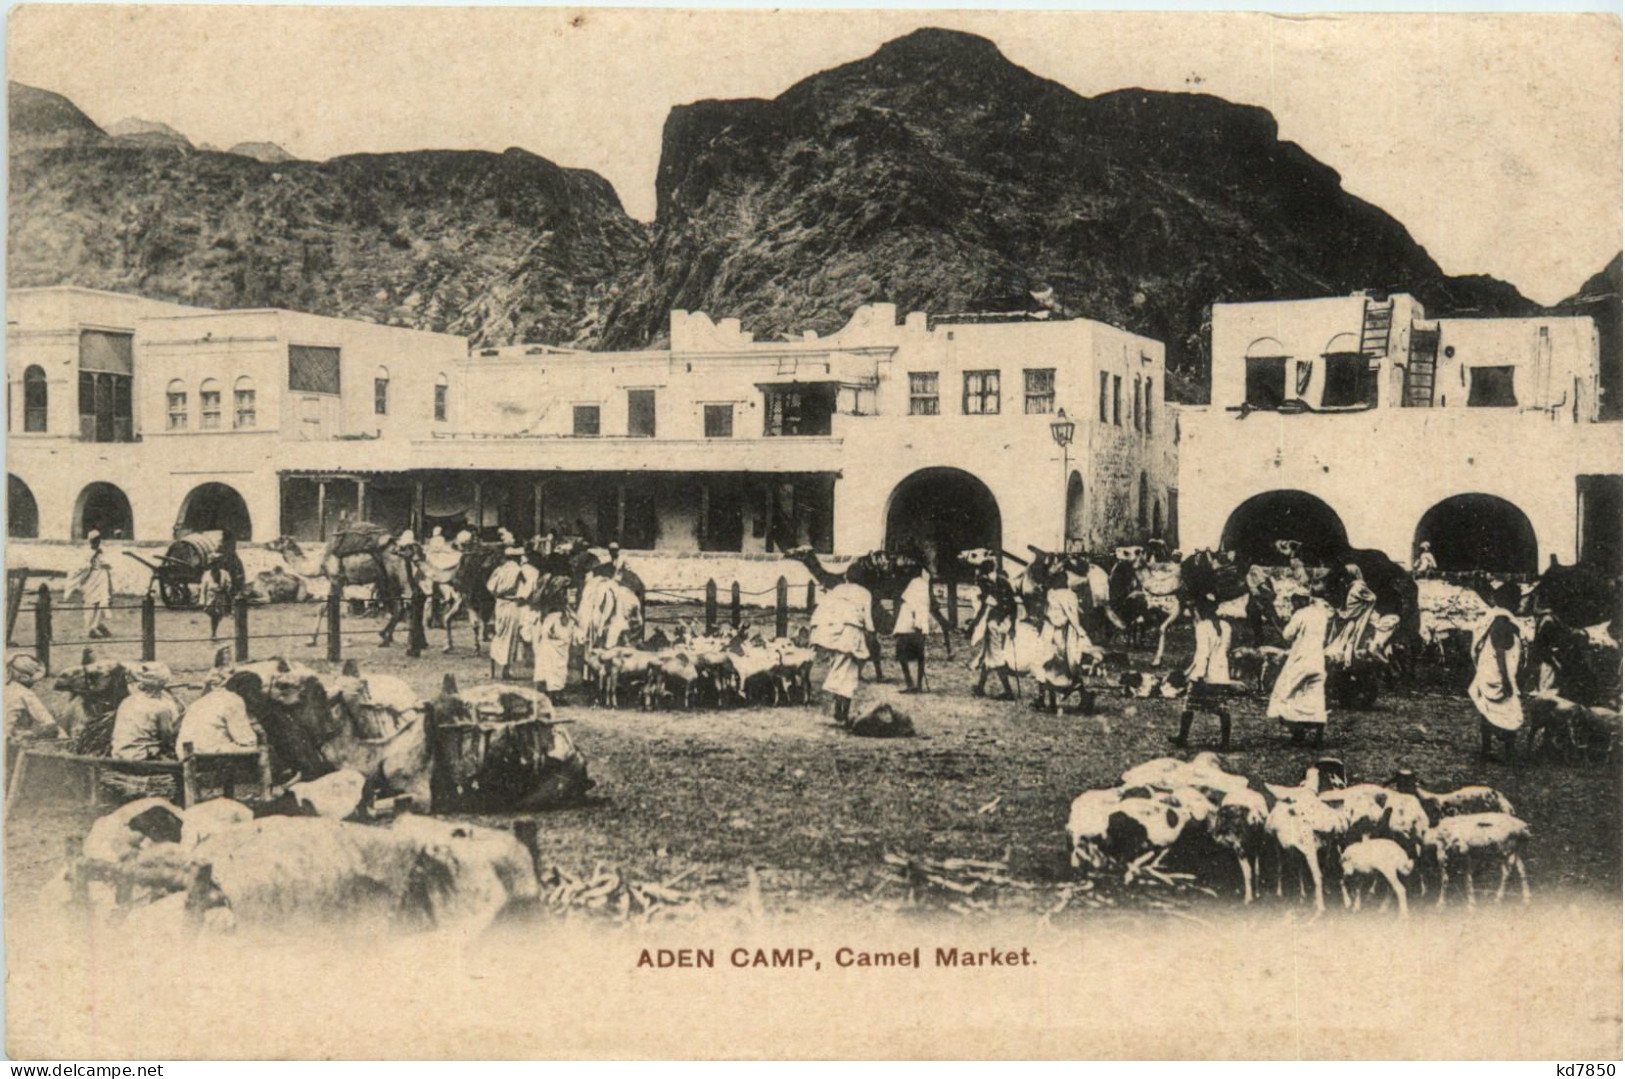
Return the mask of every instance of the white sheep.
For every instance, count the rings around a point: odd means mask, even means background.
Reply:
[[[1524,904],[1531,900],[1523,856],[1530,831],[1527,823],[1505,812],[1486,812],[1446,817],[1428,833],[1427,850],[1436,861],[1440,871],[1439,905],[1443,905],[1448,891],[1449,874],[1453,866],[1463,875],[1469,907],[1476,903],[1473,875],[1474,863],[1491,862],[1500,866],[1500,880],[1496,895],[1497,903],[1503,900],[1509,875],[1514,869],[1518,876]]]
[[[1110,812],[1107,823],[1107,840],[1109,849],[1122,858],[1129,859],[1149,851],[1165,851],[1178,840],[1192,820],[1191,813],[1167,799],[1127,796],[1122,798]]]
[[[1097,867],[1104,865],[1105,857],[1103,851],[1111,814],[1123,797],[1119,787],[1085,791],[1073,800],[1066,828],[1071,867],[1076,870],[1086,865]]]
[[[1434,792],[1418,787],[1416,793],[1428,815],[1431,823],[1436,825],[1445,818],[1463,815],[1483,813],[1497,813],[1513,815],[1515,811],[1511,803],[1503,794],[1491,787],[1479,785],[1470,785],[1448,792]]]
[[[1276,893],[1281,896],[1287,865],[1293,854],[1302,862],[1299,875],[1300,895],[1303,890],[1302,872],[1306,870],[1314,886],[1314,901],[1317,914],[1324,913],[1323,874],[1321,862],[1323,852],[1335,847],[1347,828],[1347,817],[1341,810],[1320,799],[1318,768],[1311,767],[1306,770],[1303,784],[1298,787],[1270,787],[1278,799],[1266,818],[1265,831],[1277,850]]]
[[[1414,868],[1414,861],[1397,842],[1386,838],[1365,838],[1352,843],[1343,850],[1341,858],[1342,879],[1340,883],[1345,909],[1351,905],[1349,885],[1352,881],[1354,888],[1352,906],[1356,911],[1360,909],[1361,886],[1368,883],[1375,889],[1375,879],[1379,877],[1387,882],[1397,901],[1399,917],[1408,917],[1407,892],[1400,878],[1409,876]]]

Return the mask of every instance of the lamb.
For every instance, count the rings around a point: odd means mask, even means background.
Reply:
[[[1469,907],[1476,904],[1473,876],[1474,863],[1493,862],[1500,865],[1500,879],[1495,901],[1502,902],[1510,872],[1517,870],[1524,905],[1529,903],[1530,895],[1523,855],[1527,844],[1529,829],[1527,823],[1506,812],[1484,812],[1445,817],[1428,835],[1427,851],[1436,860],[1440,871],[1439,905],[1445,904],[1451,868],[1455,867],[1463,876]]]
[[[1099,867],[1105,864],[1104,847],[1111,815],[1122,798],[1122,787],[1085,791],[1073,800],[1066,828],[1070,863],[1074,870],[1088,866]]]
[[[1414,861],[1397,842],[1385,838],[1366,838],[1353,843],[1343,850],[1341,858],[1342,879],[1340,883],[1345,909],[1351,906],[1348,884],[1353,881],[1355,888],[1352,904],[1354,910],[1360,910],[1360,887],[1369,881],[1374,890],[1376,877],[1380,877],[1387,882],[1397,901],[1399,918],[1408,918],[1407,895],[1405,887],[1400,878],[1409,876],[1414,868]]]
[[[1225,794],[1208,827],[1209,834],[1215,843],[1236,857],[1243,881],[1244,904],[1250,904],[1255,897],[1254,885],[1266,836],[1265,825],[1269,811],[1265,797],[1257,791],[1244,788]]]
[[[1347,824],[1347,834],[1350,839],[1385,838],[1398,842],[1414,860],[1419,855],[1430,822],[1422,802],[1414,795],[1372,784],[1359,784],[1350,787],[1327,790],[1320,794],[1322,800],[1345,813]]]
[[[1323,874],[1322,859],[1329,850],[1333,849],[1346,830],[1348,820],[1343,812],[1320,798],[1320,769],[1312,766],[1306,769],[1303,783],[1297,787],[1275,787],[1266,785],[1277,800],[1265,820],[1265,834],[1273,840],[1278,854],[1276,888],[1277,896],[1281,896],[1289,855],[1296,854],[1302,863],[1299,882],[1302,893],[1302,871],[1306,870],[1314,886],[1314,900],[1317,916],[1324,913]]]

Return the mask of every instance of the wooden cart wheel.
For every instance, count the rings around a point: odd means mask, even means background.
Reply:
[[[166,608],[171,609],[187,609],[194,605],[190,586],[184,582],[160,579],[160,596]]]

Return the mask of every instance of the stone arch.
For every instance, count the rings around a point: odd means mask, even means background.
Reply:
[[[83,539],[93,530],[99,532],[103,540],[134,539],[133,515],[128,497],[119,487],[110,483],[98,481],[86,485],[76,498],[72,521],[72,539]]]
[[[1254,340],[1247,348],[1244,354],[1245,358],[1278,358],[1288,354],[1282,342],[1275,338],[1266,336]]]
[[[1348,548],[1346,528],[1337,512],[1320,498],[1299,490],[1276,490],[1259,494],[1245,500],[1231,513],[1224,527],[1221,543],[1224,548],[1235,550],[1242,565],[1279,561],[1275,540],[1298,540],[1302,545],[1300,556],[1305,562],[1316,562]]]
[[[1476,570],[1501,573],[1533,574],[1539,571],[1539,549],[1533,524],[1525,512],[1508,500],[1484,493],[1463,493],[1445,499],[1432,506],[1418,522],[1413,539],[1413,553],[1425,541],[1430,543],[1440,570],[1446,572]]]
[[[8,473],[7,534],[8,538],[23,539],[39,538],[39,514],[37,502],[29,486],[16,475]]]
[[[252,540],[251,519],[245,500],[237,490],[226,484],[217,482],[206,482],[193,489],[182,501],[175,525],[175,535],[205,531],[230,530],[237,541],[246,542]]]
[[[995,497],[985,483],[971,473],[952,467],[931,467],[914,472],[899,483],[890,496],[886,512],[886,549],[896,551],[915,546],[925,553],[939,575],[958,571],[957,555],[961,551],[979,548],[998,549],[1002,546],[1002,520]]]

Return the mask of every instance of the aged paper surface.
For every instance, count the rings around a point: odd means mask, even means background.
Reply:
[[[1332,15],[70,6],[14,8],[8,35],[6,1049],[14,1059],[792,1057],[1613,1059],[1620,1055],[1620,23],[1602,15]]]

